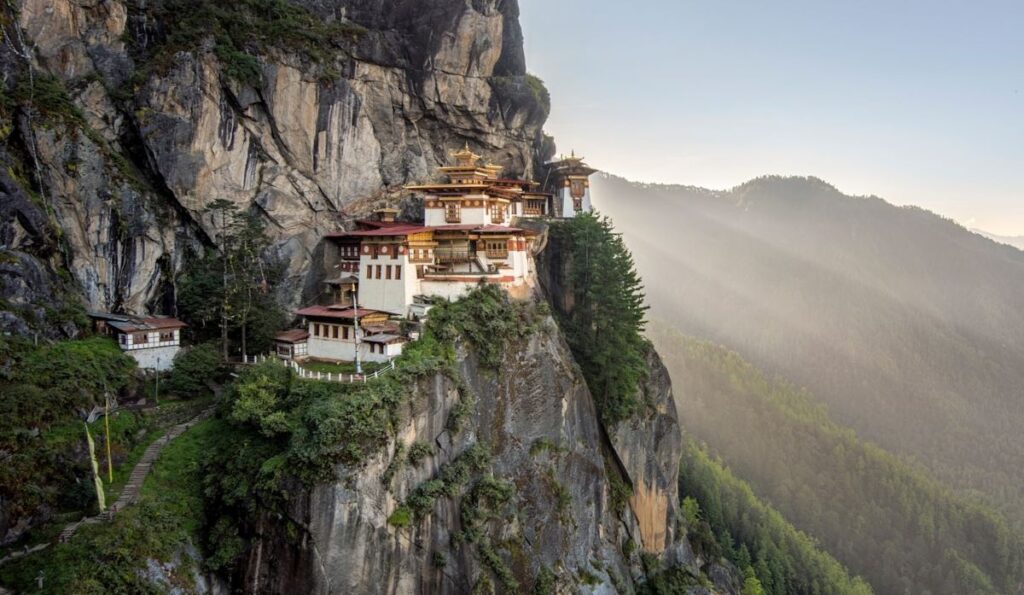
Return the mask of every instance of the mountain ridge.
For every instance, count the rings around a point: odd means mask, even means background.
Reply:
[[[1024,381],[1024,313],[1019,308],[1019,296],[1024,294],[1024,253],[976,235],[950,220],[915,207],[898,207],[876,197],[849,197],[822,182],[806,178],[765,177],[727,191],[631,184],[620,178],[598,176],[594,182],[597,207],[612,217],[638,262],[654,317],[671,321],[680,332],[729,346],[761,369],[780,374],[824,397],[837,420],[896,454],[918,458],[958,491],[982,494],[1002,507],[1019,525],[1024,518],[1024,502],[1017,495],[1024,486],[1011,470],[1024,455],[1024,443],[1016,429],[1024,420],[1024,404],[1013,398]]]

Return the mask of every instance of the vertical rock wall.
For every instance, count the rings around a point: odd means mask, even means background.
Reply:
[[[214,242],[215,231],[203,208],[220,197],[264,215],[274,242],[273,253],[287,263],[288,287],[310,287],[311,260],[321,236],[373,204],[394,196],[403,184],[430,179],[451,148],[467,143],[477,152],[517,173],[532,176],[546,110],[526,94],[509,92],[508,79],[522,92],[525,70],[517,3],[509,0],[435,1],[295,0],[325,20],[341,19],[366,30],[346,48],[335,48],[329,59],[334,76],[326,78],[301,55],[278,50],[260,53],[261,83],[247,86],[229,77],[209,43],[176,54],[160,69],[136,62],[140,52],[158,42],[168,25],[151,19],[151,4],[135,0],[21,0],[3,8],[5,43],[0,52],[6,91],[51,77],[68,92],[75,118],[21,109],[1,151],[19,175],[6,178],[33,198],[0,223],[0,237],[9,239],[4,249],[32,257],[49,278],[64,269],[89,308],[161,312],[173,304],[173,279],[181,269],[184,253]],[[2,296],[14,314],[32,306],[41,286],[25,287],[36,277],[12,260]],[[49,221],[35,231],[17,222],[28,218]],[[302,300],[296,291],[280,292],[290,306]]]

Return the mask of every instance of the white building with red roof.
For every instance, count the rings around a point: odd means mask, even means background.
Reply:
[[[499,177],[501,166],[480,163],[480,157],[467,148],[453,154],[456,165],[439,168],[447,182],[406,187],[422,195],[424,212],[423,223],[396,222],[394,209],[380,209],[376,220],[357,221],[357,230],[327,234],[324,249],[325,289],[318,301],[326,304],[297,311],[308,322],[308,355],[312,358],[352,361],[356,352],[355,328],[360,327],[360,354],[367,361],[380,361],[400,354],[404,339],[397,331],[397,325],[388,319],[410,319],[432,297],[456,300],[482,284],[496,284],[522,298],[530,294],[534,277],[532,250],[536,233],[515,225],[514,219],[551,216],[564,213],[568,216],[590,210],[588,190],[576,179],[588,169],[575,157],[556,165],[560,198],[567,205],[557,204],[553,195],[536,191],[536,182]],[[362,319],[356,324],[353,307],[358,303],[372,327],[392,323],[394,330],[366,328]],[[279,343],[280,348],[295,353],[294,343]],[[563,179],[568,180],[565,192],[561,192]],[[582,187],[585,195],[574,200]]]
[[[146,370],[165,371],[171,368],[174,358],[181,349],[181,329],[186,328],[186,324],[174,318],[152,316],[146,317],[98,312],[92,312],[88,314],[93,321],[95,332],[113,337],[123,351],[137,361],[140,368]]]
[[[407,338],[401,335],[399,325],[391,320],[391,313],[363,308],[354,308],[342,305],[327,306],[312,306],[296,312],[306,320],[308,336],[306,342],[307,357],[319,360],[340,361],[355,361],[357,349],[362,362],[387,362],[401,354]]]

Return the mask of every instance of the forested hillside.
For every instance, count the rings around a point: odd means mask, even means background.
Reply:
[[[688,526],[703,528],[693,532],[706,538],[699,544],[726,557],[744,571],[746,580],[743,595],[762,593],[769,595],[862,595],[873,591],[861,577],[851,578],[845,568],[829,554],[821,549],[815,540],[792,526],[778,511],[758,498],[749,485],[712,457],[693,440],[685,440],[680,477],[680,492]]]
[[[1024,524],[1024,431],[1024,268],[1024,252],[975,235],[955,223],[919,209],[896,207],[880,199],[846,196],[824,182],[811,178],[760,178],[724,193],[689,187],[642,185],[607,176],[595,176],[595,201],[623,233],[645,281],[653,317],[667,320],[681,332],[727,345],[758,366],[808,388],[827,403],[836,420],[893,453],[911,456],[925,464],[943,484],[966,496],[981,496],[1000,507],[1018,527]],[[820,469],[825,475],[840,469]]]
[[[653,332],[652,337],[672,373],[684,426],[711,445],[730,467],[799,528],[819,539],[824,548],[856,573],[865,577],[879,593],[1017,593],[1024,575],[1024,544],[996,513],[984,506],[957,498],[941,484],[875,446],[861,441],[854,432],[831,421],[824,407],[814,404],[810,395],[782,381],[769,378],[731,351],[671,332]],[[691,445],[683,459],[682,491],[710,504],[712,525],[719,533],[724,526],[754,555],[777,547],[777,540],[766,538],[759,519],[767,515],[750,497],[734,487],[736,479],[720,470],[708,456]]]

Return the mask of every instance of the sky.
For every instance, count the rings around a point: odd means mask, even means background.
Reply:
[[[878,195],[894,203],[918,205],[972,227],[1003,235],[1024,235],[1024,0],[844,0],[520,0],[529,70],[544,80],[552,94],[553,109],[546,128],[556,139],[561,153],[574,149],[594,167],[638,181],[690,184],[723,190],[764,174],[818,176],[851,195]]]

